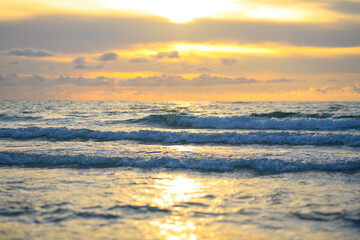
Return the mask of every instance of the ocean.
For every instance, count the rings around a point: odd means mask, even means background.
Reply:
[[[360,239],[360,104],[356,102],[181,102],[79,101],[1,101],[0,108],[0,239],[208,239]]]

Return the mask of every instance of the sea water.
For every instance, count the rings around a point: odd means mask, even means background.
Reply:
[[[0,101],[0,239],[286,239],[359,239],[360,233],[360,103],[342,102],[125,102],[47,101]]]

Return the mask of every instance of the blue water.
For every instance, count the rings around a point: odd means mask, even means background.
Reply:
[[[221,239],[358,239],[360,226],[360,104],[352,102],[130,102],[41,101],[1,101],[0,112],[0,239],[62,239],[66,238],[75,239]]]

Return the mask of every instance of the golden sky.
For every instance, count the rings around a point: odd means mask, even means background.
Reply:
[[[213,100],[236,101],[272,100],[291,101],[303,100],[310,101],[360,101],[360,1],[320,0],[311,1],[289,0],[272,1],[266,0],[138,0],[127,1],[109,0],[20,0],[8,1],[0,0],[0,99],[70,99],[93,100]]]

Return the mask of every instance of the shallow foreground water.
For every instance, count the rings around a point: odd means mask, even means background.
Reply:
[[[32,239],[36,238],[51,239],[235,239],[357,239],[360,232],[360,173],[333,173],[311,172],[287,173],[271,175],[259,175],[246,172],[226,173],[207,173],[159,170],[143,171],[119,168],[95,169],[50,169],[38,168],[32,169],[2,168],[0,183],[1,195],[0,200],[1,232],[2,238]]]
[[[358,239],[360,234],[360,106],[356,103],[264,103],[112,102],[3,101],[0,110],[0,239]]]

